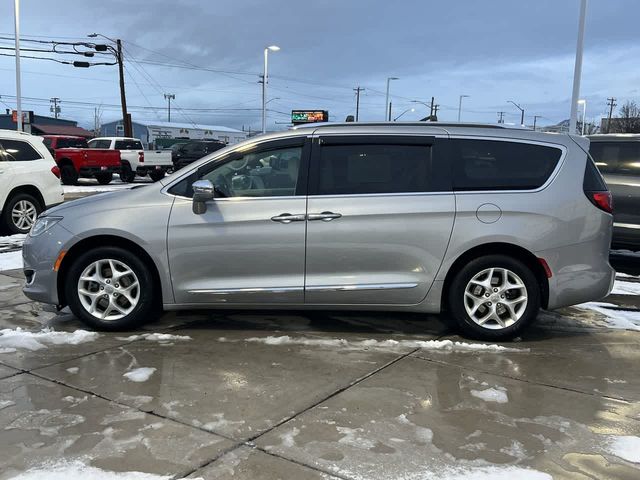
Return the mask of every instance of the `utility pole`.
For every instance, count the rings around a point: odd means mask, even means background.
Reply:
[[[164,97],[164,98],[168,100],[168,122],[171,122],[171,100],[174,99],[175,101],[175,94],[166,94],[165,92]]]
[[[129,137],[133,136],[131,121],[127,111],[125,88],[124,71],[122,47],[122,43],[120,39],[116,39],[117,53],[117,58],[119,73],[120,91],[123,120],[124,132],[124,136]]]
[[[611,129],[611,124],[613,108],[618,105],[614,102],[617,100],[613,97],[611,97],[606,100],[608,100],[607,105],[610,107],[608,116],[607,127],[607,131],[604,133],[610,133]]]
[[[54,97],[50,99],[50,103],[52,103],[52,107],[51,105],[50,110],[54,115],[54,118],[57,119],[59,118],[60,108],[58,105],[59,101],[60,103],[60,98],[58,97]]]
[[[353,89],[356,93],[356,110],[355,121],[358,122],[359,116],[359,106],[360,92],[365,90],[365,89],[359,86]]]
[[[437,112],[439,108],[439,105],[435,103],[433,111],[433,115],[431,116],[431,120],[433,121],[437,121]]]
[[[498,123],[499,124],[505,123],[504,122],[504,116],[506,112],[502,111],[498,111],[500,112],[497,112],[499,116]]]
[[[434,98],[432,95],[431,99],[430,110],[430,117],[434,115]]]
[[[15,61],[16,69],[15,67],[16,79],[16,98],[17,120],[17,131],[23,131],[23,125],[21,101],[21,81],[20,58],[20,0],[14,0],[14,15],[15,43]]]

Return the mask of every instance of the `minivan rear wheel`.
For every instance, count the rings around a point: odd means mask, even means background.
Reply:
[[[82,322],[96,329],[114,331],[130,329],[154,318],[157,311],[153,288],[153,276],[144,262],[127,250],[116,247],[101,247],[86,252],[74,261],[69,270],[65,283],[65,293],[70,309]]]
[[[456,274],[449,290],[449,307],[455,321],[464,334],[470,337],[491,340],[505,340],[517,336],[538,314],[540,307],[540,288],[535,275],[524,263],[512,257],[501,255],[489,255],[472,260]]]

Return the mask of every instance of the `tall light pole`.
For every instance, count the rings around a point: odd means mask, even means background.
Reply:
[[[266,102],[268,75],[268,51],[278,52],[281,48],[275,45],[271,45],[264,49],[264,66],[262,80],[262,134],[266,133]]]
[[[525,111],[521,106],[510,100],[507,102],[512,104],[521,111],[521,126],[524,126],[524,117]]]
[[[571,109],[569,132],[573,135],[576,131],[577,117],[577,107],[579,98],[581,77],[585,25],[587,4],[587,0],[581,0],[579,19],[578,32],[574,70],[573,90],[572,94]]]
[[[411,108],[404,110],[402,113],[393,119],[394,122],[398,120],[400,118],[405,114],[408,112],[414,112],[415,110],[415,108]]]
[[[390,121],[391,120],[390,115],[391,115],[389,102],[390,90],[390,82],[393,80],[397,80],[400,78],[396,77],[388,77],[386,83],[386,90],[385,111],[385,121],[389,120]]]
[[[165,92],[164,97],[168,102],[168,122],[172,121],[171,120],[171,101],[172,99],[175,100],[175,94],[166,94]]]
[[[22,132],[23,128],[21,98],[21,84],[20,61],[20,23],[19,19],[20,15],[20,0],[14,0],[14,16],[15,38],[15,48],[16,70],[16,97],[17,119],[17,130]]]
[[[462,104],[463,98],[467,98],[470,96],[468,95],[460,95],[459,98],[458,118],[458,122],[461,122],[461,120]]]
[[[120,39],[113,39],[102,34],[98,33],[93,33],[86,36],[91,38],[95,38],[99,36],[106,39],[111,42],[116,44],[115,53],[118,65],[122,114],[123,118],[124,136],[129,137],[133,137],[132,125],[127,111],[125,87],[123,58],[122,47],[122,43]],[[113,46],[109,46],[110,51],[114,52]]]
[[[585,134],[586,114],[586,99],[581,99],[577,101],[577,104],[582,104],[583,106],[582,125],[581,131],[581,135],[584,136]]]

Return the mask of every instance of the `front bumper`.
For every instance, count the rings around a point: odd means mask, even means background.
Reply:
[[[79,239],[58,223],[38,237],[27,236],[24,242],[22,251],[26,283],[23,289],[24,294],[32,300],[55,305],[59,305],[58,290],[58,272],[54,270],[54,264],[62,251],[66,251]]]

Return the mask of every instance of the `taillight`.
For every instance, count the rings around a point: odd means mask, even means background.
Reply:
[[[138,152],[139,158],[139,162],[142,163],[144,162],[144,153],[145,152],[142,151]]]
[[[613,213],[613,201],[611,193],[608,191],[599,191],[595,192],[585,192],[590,201],[597,207],[602,210],[608,213]]]
[[[51,172],[58,178],[60,178],[60,170],[58,166],[57,165],[51,168]]]

